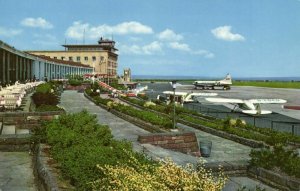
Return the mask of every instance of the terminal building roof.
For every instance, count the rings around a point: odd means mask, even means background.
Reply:
[[[69,61],[57,59],[51,58],[49,56],[39,55],[32,55],[34,56],[48,61],[57,63],[62,64],[73,66],[80,67],[88,68],[92,68],[91,66],[85,65],[79,62]]]
[[[118,49],[115,48],[115,41],[107,39],[100,38],[100,41],[99,39],[98,44],[67,44],[61,45],[67,49],[67,51],[88,51],[101,50],[105,50],[113,52],[117,51]]]

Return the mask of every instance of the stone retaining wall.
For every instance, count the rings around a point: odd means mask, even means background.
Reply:
[[[31,135],[29,134],[21,134],[17,135],[1,135],[0,138],[0,151],[11,152],[30,151],[31,139],[30,140]]]
[[[49,150],[49,146],[42,144],[36,146],[35,151],[34,160],[33,158],[34,164],[34,171],[36,178],[37,176],[38,189],[41,191],[60,191],[71,190],[75,190],[75,188],[71,186],[68,182],[62,180],[61,176],[61,172],[59,170],[56,166],[56,162],[52,159],[48,152]]]
[[[30,130],[41,126],[41,122],[45,120],[51,120],[56,117],[66,112],[63,111],[57,111],[53,112],[12,112],[0,113],[1,126],[0,127],[0,134],[4,125],[12,125],[14,129],[27,129],[29,130],[29,134],[1,134],[0,137],[0,151],[29,151],[31,148],[31,137]]]
[[[138,140],[139,142],[143,144],[148,143],[153,145],[162,147],[163,148],[181,152],[187,154],[198,157],[200,156],[200,152],[196,136],[194,132],[178,132],[174,133],[157,133],[153,134],[139,135]]]
[[[189,122],[181,119],[177,119],[177,122],[184,124],[189,126],[203,131],[217,136],[237,142],[244,145],[249,146],[253,148],[257,148],[268,147],[264,143],[260,141],[256,141],[251,139],[247,139],[239,136],[227,133],[228,132],[221,131],[211,128],[201,125]]]
[[[15,125],[17,129],[18,128],[22,128],[31,129],[40,125],[41,121],[46,120],[52,120],[52,119],[57,117],[60,115],[65,113],[65,111],[54,111],[50,112],[12,112],[0,113],[0,119],[3,124],[8,124]]]
[[[279,174],[273,171],[267,170],[263,168],[257,167],[250,167],[248,170],[248,175],[265,183],[273,187],[279,188],[280,190],[287,191],[299,191],[300,189],[300,179],[289,177],[291,176],[285,176],[281,174]]]
[[[232,161],[214,162],[204,163],[204,168],[208,170],[212,170],[213,173],[216,173],[220,171],[220,167],[221,165],[222,169],[226,175],[231,176],[247,176],[248,161],[246,160],[234,160],[236,161]]]

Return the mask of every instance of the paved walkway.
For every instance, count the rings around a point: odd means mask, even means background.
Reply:
[[[84,109],[96,115],[100,124],[107,124],[110,128],[115,138],[120,140],[125,139],[132,142],[133,146],[136,151],[145,151],[150,157],[157,158],[163,158],[168,157],[173,159],[178,164],[183,165],[188,163],[197,164],[198,158],[181,153],[168,150],[148,144],[144,144],[142,145],[137,142],[137,138],[139,134],[144,134],[148,132],[124,120],[119,118],[107,111],[103,109],[86,99],[82,93],[78,93],[75,91],[65,91],[61,97],[61,102],[60,106],[64,108],[68,112],[72,113],[81,111]],[[204,158],[206,162],[230,162],[234,163],[243,160],[248,160],[251,148],[204,132],[182,125],[180,127],[196,132],[197,138],[200,140],[205,139],[213,141],[213,147],[211,157],[207,158]],[[274,190],[269,187],[261,185],[261,183],[246,177],[232,177],[224,189],[224,191],[229,191],[236,190],[244,185],[250,188],[255,188],[255,185],[260,185],[268,191]]]
[[[0,191],[37,191],[36,185],[35,185],[33,172],[32,161],[32,156],[31,156],[26,152],[0,152]]]
[[[27,152],[0,152],[0,191],[36,191],[38,190],[35,184],[34,180],[33,167],[32,156]],[[29,134],[29,129],[16,129],[14,125],[5,124],[3,127],[2,132],[0,132],[0,135],[21,134]],[[31,94],[26,96],[26,103],[23,107],[25,108],[24,111],[29,111],[30,100],[29,102]],[[1,121],[0,125],[2,125]]]

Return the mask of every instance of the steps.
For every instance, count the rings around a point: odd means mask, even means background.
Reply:
[[[28,129],[17,128],[15,124],[7,123],[0,122],[1,127],[0,130],[0,152],[7,151],[12,152],[29,151],[30,149],[30,143],[31,145],[30,136],[31,138],[30,130]]]
[[[113,91],[119,94],[123,94],[123,92],[114,88],[111,86],[101,81],[98,81],[98,84],[102,87],[109,90]]]

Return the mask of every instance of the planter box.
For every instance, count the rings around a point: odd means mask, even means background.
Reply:
[[[289,176],[283,175],[273,171],[258,167],[249,167],[248,171],[248,175],[257,179],[267,184],[285,191],[299,191],[300,189],[300,179],[291,177]]]
[[[74,86],[70,85],[69,84],[65,86],[65,90],[71,90],[82,91],[86,89],[91,87],[91,84],[87,83],[89,84],[82,84],[78,86]]]
[[[156,133],[143,135],[139,135],[138,140],[141,144],[145,144],[146,143],[161,147],[167,149],[180,152],[194,156],[200,157],[201,156],[196,136],[194,132],[178,132],[174,133]]]

